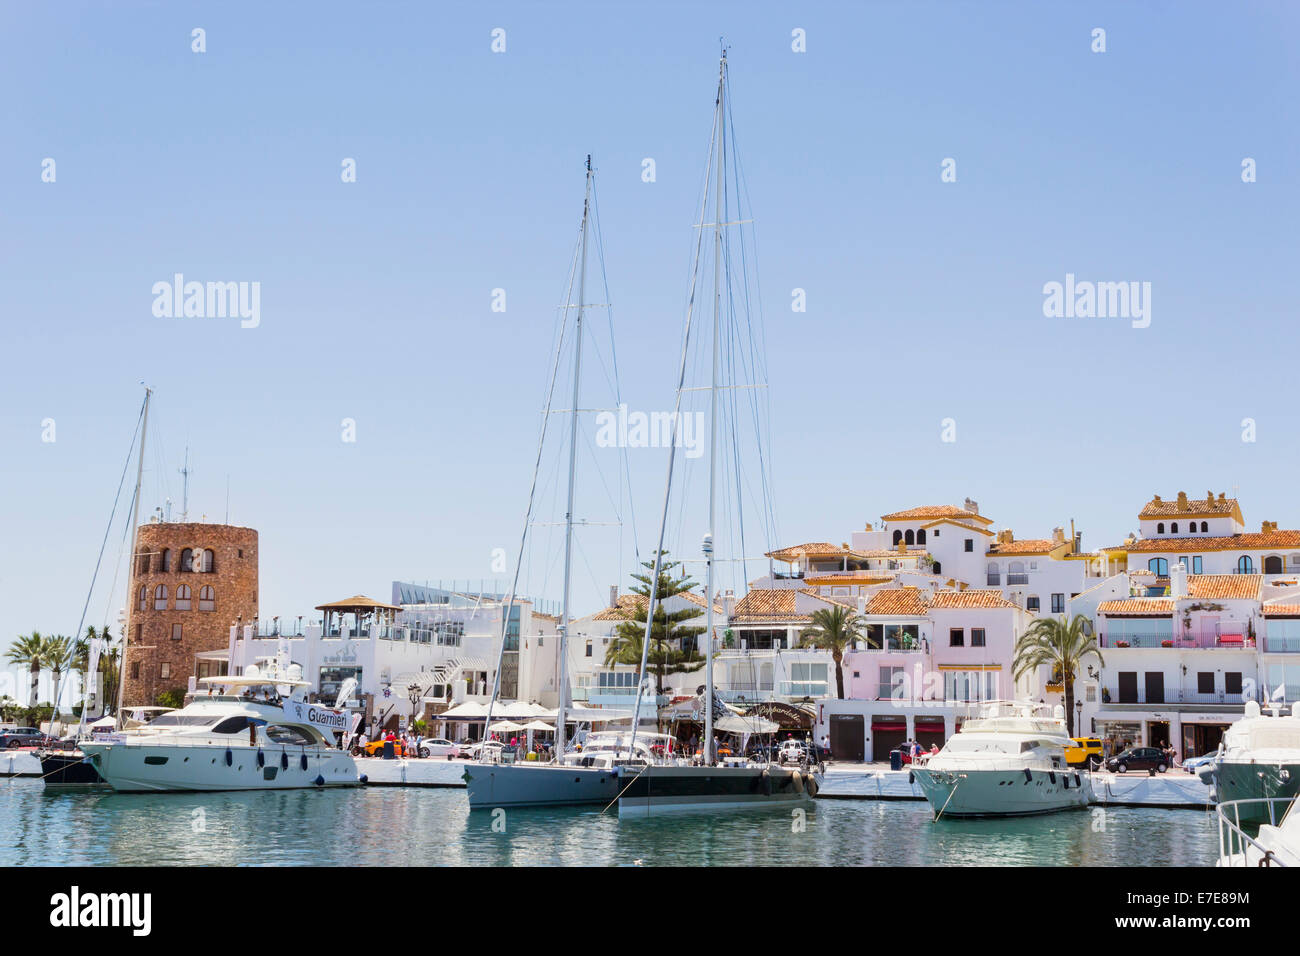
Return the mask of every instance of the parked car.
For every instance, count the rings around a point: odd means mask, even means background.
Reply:
[[[781,743],[777,756],[779,764],[792,763],[798,763],[807,758],[809,753],[807,744],[803,741],[795,739],[787,739]]]
[[[505,744],[499,741],[490,740],[483,743],[476,743],[461,747],[461,755],[472,760],[477,760],[482,749],[486,748],[488,752],[487,756],[492,759],[499,759],[501,754],[505,749]]]
[[[37,728],[29,727],[18,727],[0,734],[0,749],[15,749],[23,747],[33,747],[44,746],[50,739]]]
[[[459,745],[455,744],[448,740],[440,738],[422,740],[419,746],[420,756],[425,757],[449,757],[459,753]]]
[[[1169,758],[1162,750],[1152,747],[1134,747],[1126,750],[1110,758],[1106,763],[1106,769],[1112,772],[1124,773],[1130,770],[1154,770],[1160,773],[1166,772],[1170,764]]]
[[[387,743],[392,743],[394,754],[398,757],[403,757],[407,756],[407,749],[404,742],[400,739],[392,741],[388,741],[382,739],[368,742],[364,748],[367,756],[376,757],[382,757],[384,753],[384,748]]]
[[[1190,773],[1196,773],[1200,768],[1208,766],[1212,764],[1218,755],[1217,751],[1213,751],[1201,756],[1190,758],[1182,763],[1182,768]]]
[[[1095,767],[1101,765],[1103,758],[1103,745],[1101,739],[1096,737],[1072,737],[1075,746],[1065,746],[1065,757],[1068,765],[1075,767],[1082,767],[1086,766]]]

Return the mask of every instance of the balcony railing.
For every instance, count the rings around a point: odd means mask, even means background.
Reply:
[[[1102,706],[1134,704],[1150,705],[1182,704],[1243,706],[1245,699],[1241,693],[1212,692],[1208,693],[1173,688],[1167,689],[1157,695],[1148,695],[1144,689],[1139,690],[1135,700],[1113,699]]]
[[[1264,640],[1264,651],[1274,653],[1300,653],[1300,637],[1280,637],[1266,636]]]
[[[1022,585],[1029,585],[1029,575],[1026,573],[1012,573],[1008,572],[1007,577],[1007,586]]]
[[[1001,577],[1000,573],[987,573],[987,586],[1001,586]]]
[[[779,692],[781,696],[798,698],[805,697],[819,698],[828,696],[830,689],[829,681],[782,681],[779,685]]]
[[[1253,649],[1256,645],[1256,639],[1247,635],[1235,634],[1213,635],[1215,634],[1185,635],[1180,637],[1130,634],[1115,634],[1111,633],[1102,636],[1101,644],[1102,648],[1142,648],[1234,650]]]

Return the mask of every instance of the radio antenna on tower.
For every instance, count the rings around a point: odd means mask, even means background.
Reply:
[[[190,472],[188,465],[188,444],[186,445],[184,467],[178,471],[183,476],[183,495],[181,521],[188,522],[188,480]]]

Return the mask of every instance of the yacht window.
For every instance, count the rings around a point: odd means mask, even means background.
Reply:
[[[249,725],[249,718],[245,715],[239,715],[227,718],[223,720],[213,728],[213,733],[222,734],[232,734],[239,733],[247,729]]]
[[[164,714],[149,722],[148,727],[202,727],[215,724],[218,718],[207,715],[194,715]]]
[[[305,731],[299,728],[281,725],[271,725],[266,728],[266,735],[271,742],[281,744],[290,745],[313,744],[317,742]]]

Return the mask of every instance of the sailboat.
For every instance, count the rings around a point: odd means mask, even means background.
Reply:
[[[651,758],[650,748],[654,741],[646,739],[625,741],[618,735],[606,735],[608,745],[565,754],[566,716],[571,706],[567,670],[571,599],[576,462],[584,322],[587,310],[586,283],[589,238],[592,222],[593,172],[589,155],[586,160],[585,191],[578,252],[578,296],[575,304],[567,297],[565,308],[575,308],[572,401],[569,413],[569,436],[562,607],[559,624],[558,707],[555,723],[558,743],[554,760],[545,764],[530,762],[507,764],[488,760],[485,747],[480,762],[468,765],[464,774],[470,810],[512,807],[593,804],[611,805],[618,795],[618,768],[625,764],[644,766]],[[524,553],[522,542],[510,598],[503,618],[502,653]],[[497,703],[501,670],[500,661],[484,728],[491,728],[492,707]],[[526,539],[532,514],[533,498],[531,493],[523,530]],[[545,437],[545,423],[537,455],[540,464]],[[549,420],[549,403],[543,422]],[[534,471],[534,493],[538,477]]]
[[[695,260],[673,419],[675,429],[679,426],[688,365],[696,284],[699,279],[703,231],[711,226],[714,240],[712,340],[712,367],[709,394],[710,428],[708,514],[702,549],[707,568],[705,598],[706,615],[705,646],[706,671],[703,755],[698,765],[658,764],[619,767],[619,818],[684,812],[742,808],[767,808],[810,804],[820,785],[820,776],[808,767],[797,769],[747,761],[731,761],[718,765],[714,736],[715,730],[746,733],[745,718],[724,715],[722,724],[717,719],[713,672],[715,636],[714,609],[719,597],[715,583],[715,532],[718,527],[718,472],[720,391],[731,387],[722,380],[724,338],[731,345],[722,328],[723,297],[722,276],[733,260],[729,248],[724,249],[723,229],[746,221],[728,222],[724,197],[739,194],[725,182],[729,120],[727,96],[727,56],[724,48],[720,60],[712,139],[697,234]],[[669,450],[668,470],[653,577],[658,581],[672,494],[676,434]],[[711,192],[715,207],[714,222],[704,222]],[[647,620],[654,621],[656,592],[652,592]],[[737,360],[734,354],[728,354],[728,368]],[[731,283],[728,276],[727,290],[730,303]],[[647,633],[642,666],[649,641]],[[640,695],[634,712],[639,715]]]

